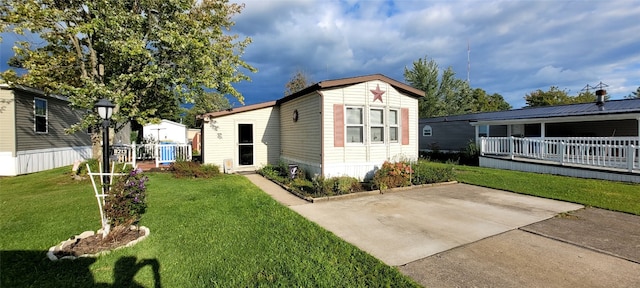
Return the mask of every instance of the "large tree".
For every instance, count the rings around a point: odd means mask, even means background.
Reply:
[[[495,94],[488,96],[485,91],[479,88],[472,89],[465,80],[456,78],[453,70],[450,66],[440,74],[437,63],[432,59],[425,57],[414,61],[411,69],[405,67],[404,72],[405,81],[412,86],[425,92],[425,96],[419,100],[419,113],[421,118],[455,115],[477,112],[481,112],[505,110],[511,109],[511,106],[505,101],[501,95]]]
[[[303,71],[299,70],[295,72],[290,81],[285,84],[285,96],[287,96],[295,93],[313,84],[308,75]]]
[[[526,94],[524,98],[528,107],[552,106],[557,105],[568,104],[572,103],[571,98],[566,90],[561,90],[556,86],[551,86],[548,91],[544,91],[540,89],[531,92]]]
[[[240,39],[229,31],[234,24],[230,17],[241,12],[243,5],[229,3],[225,0],[102,0],[86,1],[28,0],[4,0],[0,9],[0,23],[6,23],[5,28],[19,34],[34,33],[41,39],[34,43],[16,42],[13,64],[28,71],[19,77],[12,69],[0,75],[7,81],[41,89],[46,92],[68,96],[73,107],[89,111],[99,99],[106,98],[116,104],[113,119],[120,124],[133,120],[143,124],[167,115],[175,115],[181,103],[190,102],[203,96],[207,90],[234,97],[243,103],[243,97],[232,85],[237,82],[250,79],[244,73],[256,70],[239,58],[251,39]],[[69,128],[70,132],[93,126],[98,122],[96,113],[87,113],[83,120]]]
[[[211,112],[215,112],[224,110],[228,109],[232,107],[228,99],[219,93],[212,92],[210,93],[206,93],[194,101],[194,105],[189,109],[185,111],[184,124],[191,128],[196,128],[196,116]]]
[[[636,90],[636,91],[631,92],[631,93],[623,98],[627,99],[640,99],[640,88],[639,86]]]
[[[404,72],[405,81],[410,85],[425,92],[425,96],[419,100],[419,114],[420,118],[425,118],[437,116],[441,112],[440,101],[438,94],[438,89],[439,85],[438,76],[439,75],[438,64],[432,59],[428,59],[425,55],[425,58],[420,58],[416,61],[414,61],[411,69],[405,67]]]
[[[551,86],[547,92],[539,89],[526,94],[524,98],[528,107],[551,106],[594,102],[597,100],[597,96],[591,91],[583,91],[574,96],[569,95],[568,90],[561,90],[556,86]],[[611,98],[607,95],[605,95],[605,100]]]

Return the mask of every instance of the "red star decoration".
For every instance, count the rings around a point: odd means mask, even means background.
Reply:
[[[375,90],[370,90],[374,95],[373,102],[377,101],[375,100],[380,100],[381,103],[383,103],[382,96],[385,92],[385,91],[380,90],[379,84],[377,84],[377,86]]]

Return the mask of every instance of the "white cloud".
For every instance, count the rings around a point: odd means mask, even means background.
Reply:
[[[231,32],[252,38],[253,42],[247,49],[243,58],[259,69],[259,73],[250,75],[253,81],[237,85],[249,104],[281,98],[285,84],[297,69],[309,73],[313,81],[378,73],[403,81],[403,69],[419,58],[427,56],[434,59],[443,70],[451,65],[459,78],[467,78],[467,42],[471,47],[471,85],[491,93],[500,93],[516,108],[524,105],[523,96],[529,92],[554,86],[576,93],[587,84],[594,85],[601,81],[609,85],[608,91],[615,98],[621,98],[640,86],[640,4],[637,0],[581,1],[550,1],[540,0],[518,1],[475,0],[435,1],[407,0],[238,0],[245,3],[245,9],[233,19],[236,24]]]

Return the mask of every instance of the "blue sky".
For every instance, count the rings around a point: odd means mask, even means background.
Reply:
[[[619,99],[640,87],[640,1],[620,0],[596,1],[434,1],[400,0],[396,1],[316,0],[246,0],[243,12],[235,17],[236,25],[232,31],[252,38],[253,42],[245,52],[244,59],[260,71],[252,76],[252,82],[237,85],[249,104],[282,98],[286,83],[298,69],[306,72],[314,82],[331,79],[381,73],[402,82],[404,67],[411,67],[413,61],[426,56],[435,60],[442,69],[452,66],[458,78],[467,79],[467,45],[470,44],[470,82],[472,87],[503,95],[515,109],[525,105],[523,96],[538,89],[547,90],[553,85],[568,90],[570,95],[575,95],[588,84],[593,86],[601,81],[609,85],[608,90],[613,99]]]
[[[298,69],[303,71],[315,82],[332,79],[380,73],[403,82],[403,71],[417,59],[426,57],[434,59],[442,69],[451,66],[461,79],[467,79],[467,47],[470,43],[470,82],[472,87],[485,89],[488,93],[500,93],[515,109],[524,106],[524,95],[537,89],[548,90],[551,85],[567,90],[573,96],[588,84],[593,86],[601,81],[609,85],[607,89],[613,99],[620,99],[640,87],[640,1],[634,0],[543,1],[539,0],[515,1],[430,1],[408,0],[244,0],[245,8],[242,13],[234,17],[236,24],[230,31],[253,40],[242,58],[260,71],[249,75],[253,81],[236,84],[236,88],[245,96],[245,104],[253,104],[282,98],[287,83]],[[0,69],[5,70],[7,60],[12,54],[10,40],[3,34],[4,42],[0,44]],[[240,105],[238,101],[231,101],[236,106]]]

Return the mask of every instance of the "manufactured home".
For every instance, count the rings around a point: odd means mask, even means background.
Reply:
[[[20,86],[1,85],[0,90],[0,164],[0,176],[13,176],[23,174],[32,173],[73,164],[76,160],[83,160],[92,157],[91,140],[90,136],[85,130],[70,134],[65,133],[65,129],[78,122],[82,116],[82,112],[71,108],[66,97],[54,95],[48,95],[38,90]]]
[[[458,151],[470,143],[477,143],[481,151],[480,166],[557,174],[579,177],[635,182],[640,182],[640,99],[626,99],[622,100],[602,101],[590,103],[526,108],[503,111],[420,119],[420,150],[443,150]]]
[[[386,161],[416,160],[418,156],[418,99],[425,94],[419,90],[380,74],[323,81],[278,100],[198,116],[202,124],[203,163],[219,164],[225,171],[254,171],[267,164],[277,164],[281,161],[301,168],[310,176],[322,175],[326,177],[349,176],[364,179],[372,177],[375,170]]]

